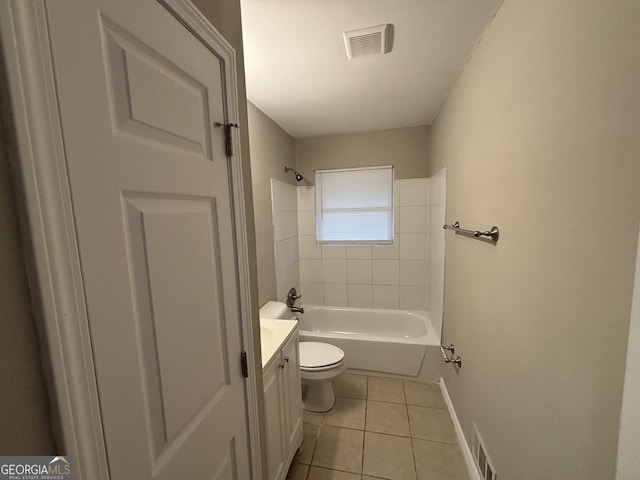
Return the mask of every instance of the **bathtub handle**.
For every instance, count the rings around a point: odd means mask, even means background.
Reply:
[[[286,363],[289,363],[289,356],[285,356],[284,359]]]

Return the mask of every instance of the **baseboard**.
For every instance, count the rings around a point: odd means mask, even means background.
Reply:
[[[467,442],[463,431],[445,384],[444,380],[441,376],[440,380],[440,384],[443,396],[452,420],[454,427],[463,456],[468,472],[470,480],[483,480],[478,470],[470,448]]]

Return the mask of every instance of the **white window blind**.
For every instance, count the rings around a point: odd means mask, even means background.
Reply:
[[[394,228],[393,183],[394,175],[393,165],[376,167],[315,171],[315,196],[316,238],[318,245],[371,245],[392,244]]]

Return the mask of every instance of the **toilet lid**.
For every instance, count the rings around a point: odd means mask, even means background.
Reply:
[[[299,342],[300,362],[300,368],[318,368],[333,365],[341,362],[344,358],[344,353],[342,349],[330,344],[318,342]]]

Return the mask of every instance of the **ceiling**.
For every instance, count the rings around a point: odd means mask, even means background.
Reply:
[[[467,59],[500,5],[499,0],[241,0],[247,92],[248,99],[295,138],[426,125],[431,123],[455,82]],[[393,40],[391,53],[347,59],[342,32],[386,23],[393,24]]]

